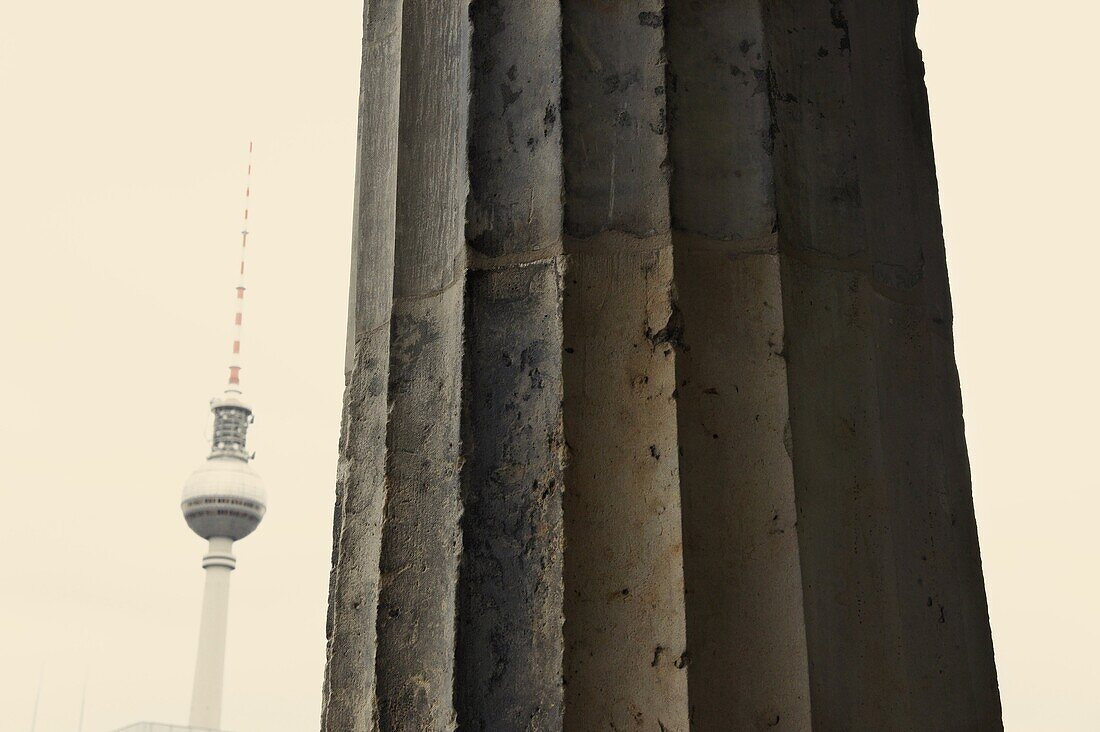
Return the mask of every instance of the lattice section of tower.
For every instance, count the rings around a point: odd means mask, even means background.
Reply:
[[[251,412],[246,408],[225,406],[214,408],[214,430],[211,457],[229,456],[247,460],[248,456],[246,448],[247,429],[252,419]]]

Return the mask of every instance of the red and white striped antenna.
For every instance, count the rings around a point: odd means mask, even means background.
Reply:
[[[232,355],[229,367],[228,390],[240,392],[241,350],[241,341],[243,310],[245,291],[244,281],[245,271],[245,262],[247,246],[251,172],[253,143],[249,143],[243,223],[241,234],[241,241],[239,275],[236,291],[236,302],[232,351]]]

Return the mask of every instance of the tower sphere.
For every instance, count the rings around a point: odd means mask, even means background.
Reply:
[[[224,537],[237,541],[252,533],[258,526],[266,511],[266,492],[259,476],[246,461],[233,457],[211,457],[188,477],[184,485],[181,500],[181,507],[188,526],[202,538]]]

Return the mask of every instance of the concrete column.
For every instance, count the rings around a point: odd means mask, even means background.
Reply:
[[[467,275],[465,332],[464,507],[464,550],[459,595],[457,702],[460,728],[474,730],[557,730],[562,726],[562,631],[563,493],[561,254],[560,12],[557,3],[532,3],[527,0],[487,0],[471,5],[473,32],[469,160],[471,184],[466,231],[471,258]]]
[[[401,0],[368,0],[364,7],[364,31],[356,167],[344,405],[340,442],[328,619],[326,630],[328,642],[321,729],[327,732],[367,732],[377,725],[375,667],[379,566],[386,477],[389,351],[393,287],[402,7]]]
[[[915,41],[916,2],[857,0],[810,3],[782,0],[766,4],[765,27],[774,78],[776,182],[799,556],[801,563],[813,726],[822,729],[999,729],[1000,711],[969,480],[957,376],[952,353],[951,313],[921,56]]]
[[[231,539],[214,537],[209,540],[209,549],[203,560],[205,575],[202,610],[189,725],[201,729],[216,730],[220,729],[223,692],[223,682],[228,616],[230,575],[235,566]]]
[[[569,0],[563,3],[563,116],[567,269],[564,296],[565,435],[570,457],[566,474],[565,638],[566,727],[572,729],[688,729],[682,554],[675,400],[675,349],[680,327],[672,302],[672,259],[669,236],[663,14],[660,0],[613,3]]]

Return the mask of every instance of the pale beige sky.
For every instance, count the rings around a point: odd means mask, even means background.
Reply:
[[[224,726],[237,732],[299,732],[317,728],[323,660],[323,629],[342,366],[361,4],[344,0],[298,6],[252,0],[170,6],[134,0],[12,2],[0,5],[0,242],[4,254],[0,274],[0,500],[0,732],[28,730],[40,677],[39,732],[76,730],[83,683],[88,680],[84,730],[102,732],[142,718],[179,722],[186,718],[197,633],[203,542],[187,530],[177,508],[180,484],[206,454],[207,401],[221,385],[227,356],[246,143],[256,140],[243,384],[258,412],[251,440],[270,495],[270,511],[259,531],[238,545],[232,592]],[[975,493],[1006,725],[1020,731],[1100,730],[1098,543],[1090,524],[1100,508],[1095,415],[1100,413],[1095,276],[1100,267],[1095,225],[1098,155],[1094,39],[1100,13],[1092,2],[1053,0],[1039,8],[1019,0],[924,0],[919,31],[928,70]]]

